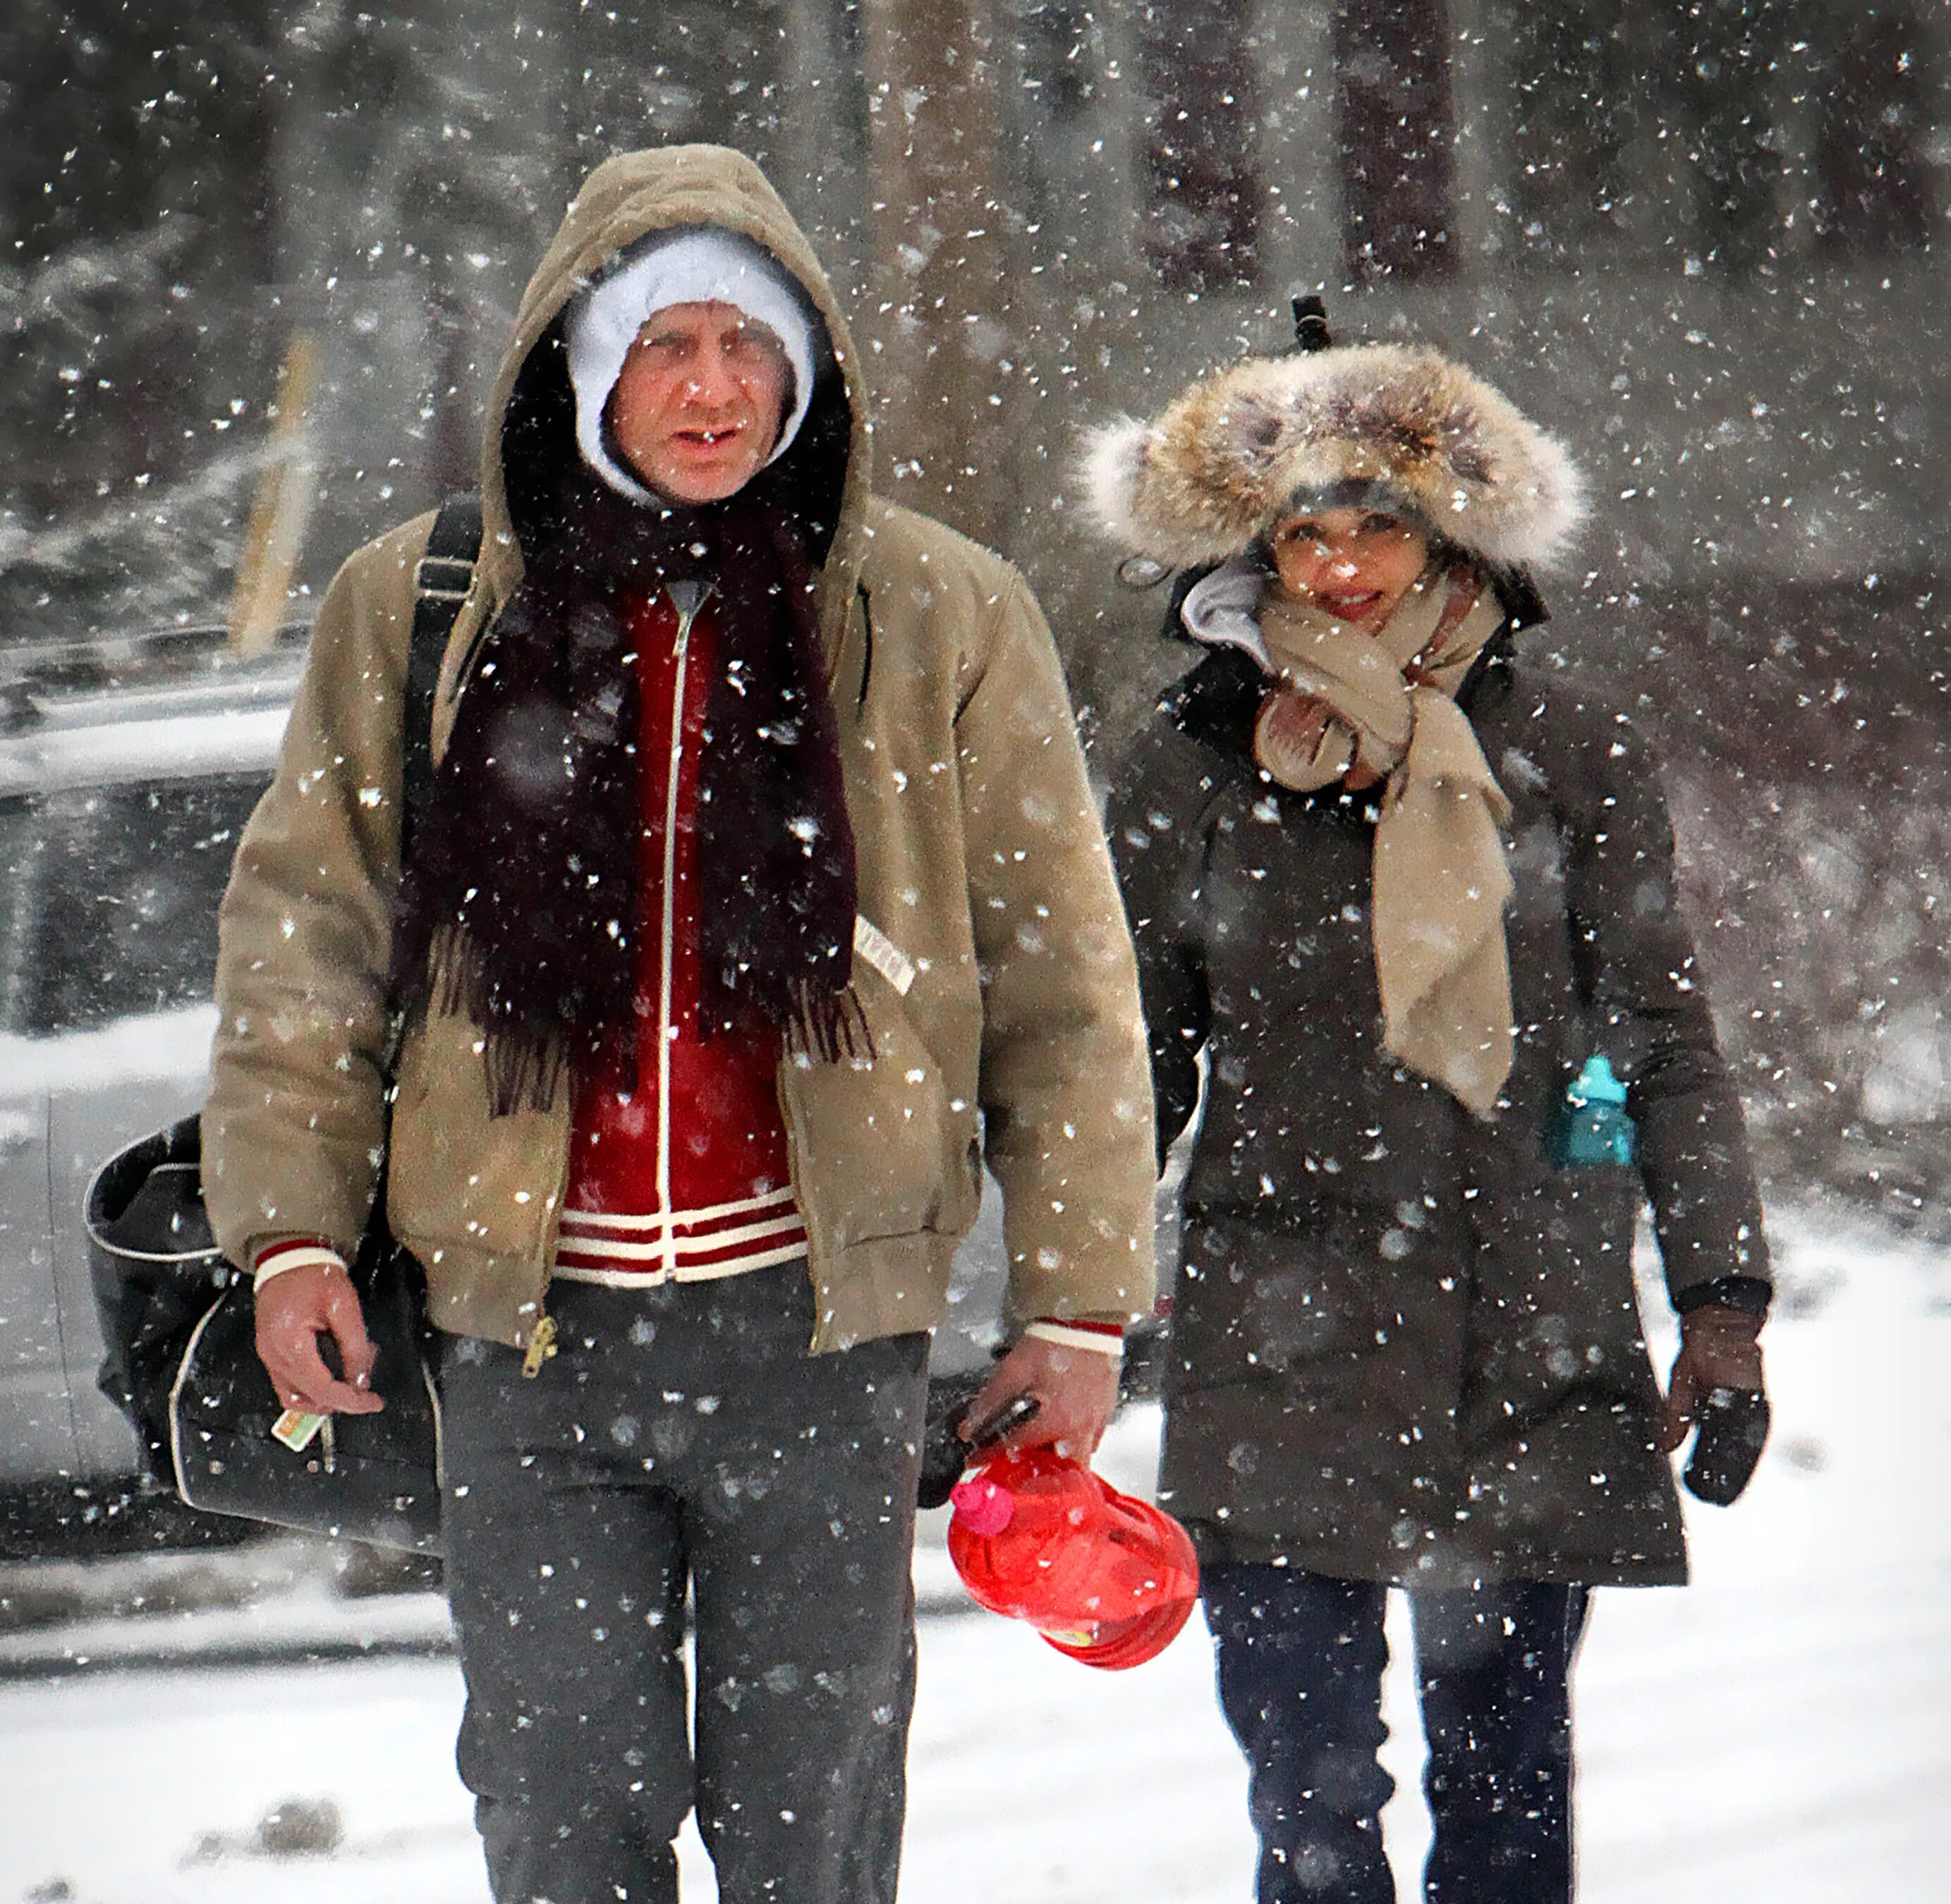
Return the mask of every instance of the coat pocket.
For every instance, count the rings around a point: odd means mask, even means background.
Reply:
[[[794,1141],[797,1185],[819,1231],[845,1245],[930,1231],[959,1236],[974,1220],[980,1196],[979,1151],[972,1089],[953,1086],[935,1048],[882,961],[856,958],[855,986],[871,1041],[872,1052],[834,1063],[788,1061],[782,1074]]]
[[[1287,1229],[1206,1219],[1188,1222],[1172,1326],[1175,1384],[1180,1392],[1199,1392],[1243,1383],[1285,1383],[1300,1377],[1313,1385],[1337,1388],[1381,1358],[1397,1323],[1402,1280],[1397,1264],[1378,1258],[1377,1239],[1387,1224],[1322,1211],[1304,1224]]]
[[[395,1233],[423,1248],[450,1243],[498,1254],[534,1256],[566,1154],[569,1113],[566,1102],[549,1114],[523,1111],[499,1118],[490,1117],[479,1032],[463,1016],[435,1014],[412,1029],[401,1052],[392,1130],[387,1206]]]
[[[423,1019],[410,1030],[401,1052],[392,1118],[388,1173],[389,1214],[395,1232],[420,1239],[456,1237],[464,1232],[467,1172],[457,1169],[453,1140],[457,1133],[456,1106],[451,1100],[481,1067],[470,1036],[464,1045],[455,1036],[460,1021],[438,1015]]]

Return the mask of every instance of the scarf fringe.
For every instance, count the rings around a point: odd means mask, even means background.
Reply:
[[[491,1117],[499,1118],[526,1111],[545,1114],[553,1110],[574,1068],[561,1030],[515,1022],[498,1013],[493,984],[482,951],[461,927],[451,924],[437,932],[430,956],[429,1008],[439,1014],[464,1017],[482,1033],[484,1064]]]
[[[791,1015],[779,1028],[785,1052],[793,1058],[809,1059],[815,1055],[829,1064],[844,1058],[851,1064],[871,1064],[879,1055],[856,989],[850,983],[838,993],[819,988],[804,980],[794,980],[788,986]]]

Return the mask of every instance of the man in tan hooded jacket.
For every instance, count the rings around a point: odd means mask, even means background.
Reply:
[[[1049,635],[1020,577],[991,553],[870,494],[867,398],[844,319],[809,245],[756,167],[718,148],[626,155],[588,179],[526,291],[489,413],[482,562],[449,643],[435,709],[435,791],[401,890],[400,721],[423,517],[354,554],[326,597],[277,779],[245,834],[223,914],[214,1086],[204,1121],[206,1196],[221,1244],[258,1271],[259,1346],[283,1400],[317,1410],[378,1407],[348,1261],[379,1181],[389,1008],[407,1004],[386,1182],[389,1221],[421,1265],[442,1342],[448,1575],[470,1700],[460,1746],[498,1900],[674,1899],[673,1835],[694,1802],[727,1902],[892,1899],[913,1659],[908,1561],[926,1349],[987,1163],[1003,1188],[1016,1339],[977,1408],[1034,1394],[1033,1438],[1093,1448],[1113,1404],[1119,1331],[1152,1302],[1151,1102],[1132,955]],[[688,1586],[696,1603],[696,1757],[688,1750],[681,1630]]]

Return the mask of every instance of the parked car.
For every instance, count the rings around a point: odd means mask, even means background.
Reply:
[[[270,777],[303,659],[305,629],[293,627],[261,659],[244,662],[228,652],[223,630],[196,628],[61,647],[0,649],[0,1541],[11,1550],[39,1547],[51,1532],[111,1538],[139,1497],[137,1447],[131,1430],[95,1385],[101,1351],[80,1216],[86,1185],[101,1160],[126,1142],[197,1107],[204,1092],[211,1031],[215,914],[239,831]]]

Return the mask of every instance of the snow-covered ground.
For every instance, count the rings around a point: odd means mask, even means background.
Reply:
[[[1804,1221],[1781,1248],[1784,1302],[1768,1334],[1776,1438],[1750,1496],[1734,1510],[1693,1512],[1697,1584],[1689,1591],[1600,1595],[1578,1680],[1583,1899],[1601,1904],[1946,1904],[1951,1887],[1951,1525],[1943,1508],[1951,1454],[1951,1318],[1944,1261]],[[460,1694],[446,1659],[335,1659],[328,1664],[120,1669],[0,1685],[0,1899],[118,1904],[484,1904],[486,1892],[451,1747]],[[1197,1624],[1163,1658],[1128,1675],[1092,1674],[1004,1622],[977,1616],[923,1619],[904,1904],[952,1904],[1001,1893],[1025,1904],[1247,1904],[1253,1859],[1239,1766],[1210,1697],[1209,1651]],[[1391,1765],[1402,1787],[1386,1821],[1406,1901],[1423,1843],[1413,1694],[1398,1677],[1390,1684]],[[334,1804],[342,1831],[336,1851],[272,1858],[258,1836],[264,1814],[290,1798]],[[1145,1472],[1157,1424],[1142,1415],[1122,1423],[1107,1467],[1128,1482]],[[337,1611],[332,1619],[390,1621],[396,1641],[427,1630],[432,1611],[423,1600]],[[707,1861],[686,1837],[687,1903],[713,1896]],[[930,1604],[941,1592],[938,1558],[923,1553],[920,1581]],[[301,1628],[308,1615],[300,1597],[279,1616]]]

